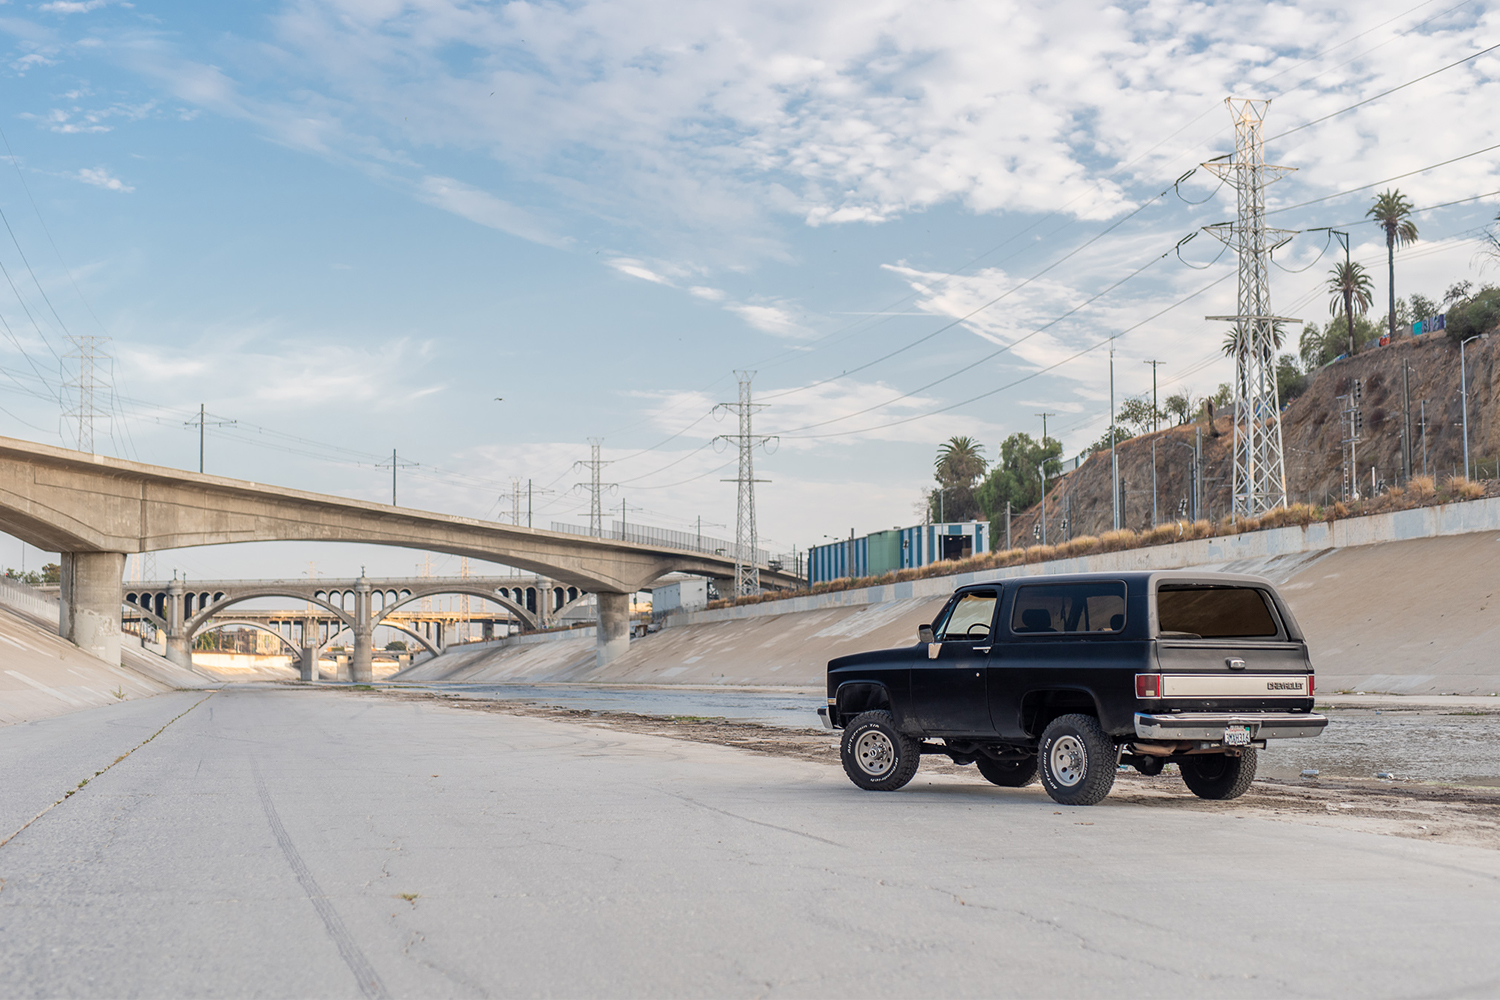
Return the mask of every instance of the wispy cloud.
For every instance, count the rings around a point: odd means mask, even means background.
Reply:
[[[569,241],[548,231],[545,226],[528,212],[485,191],[448,177],[430,176],[423,178],[418,187],[418,197],[424,202],[482,225],[544,245],[558,247],[565,246]]]
[[[112,175],[105,167],[96,168],[82,168],[73,176],[81,182],[113,191],[128,193],[135,191],[134,187],[126,184],[118,178]]]
[[[123,0],[50,0],[37,7],[39,11],[50,13],[65,14],[86,13],[113,5],[131,9],[134,5]]]

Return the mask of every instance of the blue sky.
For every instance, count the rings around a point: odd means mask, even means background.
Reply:
[[[775,551],[913,521],[937,443],[971,433],[987,444],[1048,423],[1072,454],[1099,437],[1107,419],[1107,354],[1099,349],[1037,374],[1115,333],[1120,395],[1149,391],[1150,357],[1163,360],[1162,387],[1204,392],[1229,377],[1215,356],[1223,329],[1201,317],[1233,311],[1233,261],[1226,254],[1205,271],[1160,256],[1197,227],[1231,217],[1231,197],[1200,172],[1170,191],[1174,178],[1232,145],[1225,97],[1270,97],[1273,136],[1500,42],[1495,16],[1483,3],[701,3],[306,0],[248,5],[95,1],[0,3],[8,163],[0,164],[0,203],[16,237],[0,234],[0,260],[20,291],[0,284],[0,434],[72,446],[69,335],[108,335],[112,417],[96,430],[98,451],[181,468],[196,468],[197,432],[183,426],[201,403],[234,426],[209,429],[208,471],[375,500],[388,498],[389,472],[376,466],[393,447],[418,467],[403,471],[403,504],[478,516],[509,516],[511,478],[534,481],[535,524],[582,523],[586,438],[599,437],[630,519],[680,529],[734,521],[731,456],[714,447],[713,403],[734,399],[734,369],[755,369],[760,431],[781,436],[759,465],[762,543]],[[1326,122],[1270,143],[1271,160],[1299,168],[1272,190],[1272,207],[1296,205],[1495,145],[1498,59],[1488,54]],[[420,558],[409,552],[263,545],[162,554],[157,568],[196,576],[404,573]],[[1418,215],[1424,239],[1398,260],[1398,295],[1484,278],[1475,237],[1497,212],[1495,196]],[[1300,236],[1278,259],[1301,274],[1276,272],[1277,311],[1323,321],[1325,236]],[[1494,151],[1394,182],[1423,207],[1500,190]],[[1350,223],[1384,301],[1383,244],[1362,218],[1372,190],[1274,217],[1287,228]],[[1152,266],[1071,317],[1033,332],[1149,262]],[[1219,248],[1206,235],[1183,249],[1206,266]],[[19,562],[19,545],[0,546],[0,561]]]

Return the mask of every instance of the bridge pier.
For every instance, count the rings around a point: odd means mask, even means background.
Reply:
[[[352,656],[350,662],[350,680],[357,684],[370,684],[373,680],[373,629],[371,623],[371,587],[367,579],[362,575],[355,585],[355,607],[353,612],[354,626],[353,632],[354,638]]]
[[[180,580],[175,579],[169,584],[165,610],[167,622],[167,628],[165,642],[165,655],[169,661],[179,666],[187,668],[192,668],[191,643],[186,631],[184,620],[185,616],[184,585]]]
[[[98,552],[63,552],[61,556],[61,571],[59,601],[59,632],[62,637],[102,660],[117,667],[121,661],[121,606],[123,602],[122,579],[126,557],[124,553]]]
[[[596,595],[598,615],[596,633],[596,667],[602,667],[628,652],[630,631],[629,622],[630,594],[599,591]]]
[[[320,678],[318,672],[319,628],[318,619],[304,619],[302,626],[302,646],[299,667],[299,680],[306,682],[318,682]]]

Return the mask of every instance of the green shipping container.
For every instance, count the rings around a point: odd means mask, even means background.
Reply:
[[[901,530],[890,530],[872,533],[867,536],[867,573],[871,576],[878,576],[901,568]]]

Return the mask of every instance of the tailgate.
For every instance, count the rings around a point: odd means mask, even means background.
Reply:
[[[1311,698],[1314,693],[1310,666],[1305,648],[1301,643],[1226,643],[1158,639],[1157,657],[1160,671],[1159,696],[1164,699],[1245,699],[1263,700]]]

